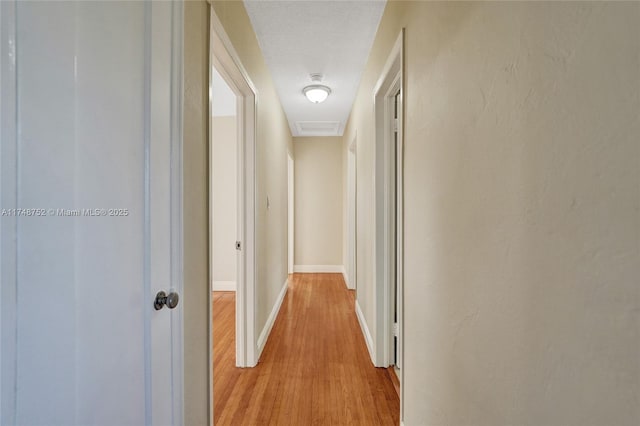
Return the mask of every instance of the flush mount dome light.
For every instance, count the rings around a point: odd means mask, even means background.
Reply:
[[[326,86],[322,85],[309,85],[311,86],[306,86],[303,90],[304,95],[306,96],[308,100],[314,103],[320,103],[325,101],[331,92],[330,88]]]

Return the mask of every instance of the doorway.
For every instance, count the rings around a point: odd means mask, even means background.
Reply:
[[[209,253],[210,273],[211,306],[213,330],[212,358],[214,365],[214,395],[219,394],[219,380],[221,368],[226,369],[238,365],[236,337],[236,311],[236,296],[238,285],[238,270],[240,253],[237,249],[239,231],[238,226],[239,199],[238,174],[239,167],[238,142],[237,96],[216,68],[212,69],[211,90],[211,121],[210,164],[211,184],[209,188],[210,212],[210,249]]]
[[[237,147],[236,194],[237,218],[235,247],[237,267],[236,271],[235,302],[231,307],[235,311],[228,322],[227,330],[235,324],[235,367],[254,367],[258,360],[257,342],[255,328],[255,224],[256,220],[255,197],[255,160],[256,90],[241,62],[213,8],[210,8],[209,49],[209,110],[213,113],[213,87],[215,83],[215,70],[228,86],[235,96],[236,102],[235,126]],[[213,318],[216,314],[211,295],[209,301],[212,311],[209,321],[209,333],[210,345],[209,352],[210,378],[210,424],[213,424],[214,404],[213,398],[214,354]],[[209,138],[209,187],[214,188],[215,165],[212,138],[216,131],[211,131]],[[210,222],[209,245],[210,252],[214,252],[212,245],[214,226]],[[215,207],[214,200],[209,198],[209,218]],[[212,261],[210,263],[210,279],[216,278]],[[210,114],[209,128],[214,129],[213,114]]]
[[[402,368],[403,352],[403,212],[403,52],[404,29],[402,30],[389,56],[374,90],[375,120],[376,127],[375,134],[376,248],[376,282],[375,289],[376,335],[382,337],[376,339],[374,364],[379,367],[392,367],[399,381],[400,405],[401,409],[400,418],[403,419],[403,372]]]
[[[237,286],[238,264],[237,260],[238,210],[238,160],[237,97],[224,79],[214,66],[212,80],[211,157],[212,161],[211,168],[212,185],[209,189],[210,205],[211,240],[210,261],[211,273],[210,277],[211,291],[235,293]]]
[[[236,170],[236,217],[235,240],[231,240],[235,249],[237,266],[235,280],[235,366],[240,367],[254,367],[257,362],[257,348],[255,334],[255,167],[255,105],[256,91],[246,72],[243,68],[230,41],[213,9],[211,9],[210,16],[209,87],[210,99],[209,111],[214,112],[214,102],[213,98],[216,75],[226,84],[235,97],[235,102]],[[214,189],[216,185],[214,179],[217,173],[214,169],[216,165],[214,145],[212,138],[217,133],[213,130],[210,134],[209,148],[209,188]],[[210,197],[209,203],[210,221],[209,250],[215,257],[214,236],[215,227],[211,220],[216,207],[214,198]],[[215,261],[210,263],[210,279],[212,283],[216,277]],[[215,128],[213,114],[210,114],[210,130]],[[213,361],[213,344],[210,348],[210,360]],[[210,322],[209,330],[211,341],[213,328]]]

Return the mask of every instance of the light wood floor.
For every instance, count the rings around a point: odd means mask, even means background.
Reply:
[[[341,274],[295,274],[290,276],[288,291],[258,366],[250,369],[235,368],[235,292],[214,292],[213,303],[214,329],[214,425],[399,425],[399,400],[386,369],[373,367],[354,310],[354,293],[346,289]]]

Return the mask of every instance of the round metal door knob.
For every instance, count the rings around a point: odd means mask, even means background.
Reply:
[[[179,301],[179,295],[175,292],[171,292],[167,295],[164,291],[159,291],[156,296],[154,303],[154,309],[158,310],[162,309],[166,305],[170,309],[174,309],[178,305]]]
[[[179,301],[179,297],[178,293],[174,292],[170,292],[167,297],[166,304],[167,308],[173,309],[178,305]]]

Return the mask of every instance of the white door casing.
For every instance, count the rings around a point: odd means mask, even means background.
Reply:
[[[68,2],[2,2],[0,6],[1,120],[0,161],[1,243],[2,313],[1,424],[134,424],[181,425],[183,416],[182,305],[155,311],[152,303],[158,290],[182,292],[182,2]]]
[[[395,269],[395,305],[397,320],[397,350],[394,357],[396,367],[402,369],[403,353],[402,337],[403,329],[403,309],[404,305],[403,298],[404,270],[404,138],[404,132],[403,128],[404,118],[403,94],[402,87],[402,73],[396,86],[398,95],[397,102],[396,136],[395,141],[396,145],[395,150],[396,154],[395,159],[396,184],[394,194],[395,201],[394,205],[395,209],[394,215],[396,224],[395,241],[396,256],[395,261],[396,266]]]

